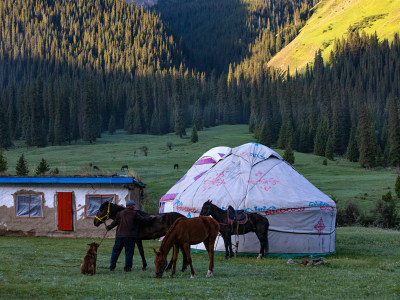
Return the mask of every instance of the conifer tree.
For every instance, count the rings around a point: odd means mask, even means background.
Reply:
[[[154,110],[153,114],[152,115],[150,127],[150,134],[155,135],[159,135],[161,132],[159,119],[158,115],[157,110]]]
[[[86,82],[84,89],[84,96],[83,119],[83,140],[88,141],[91,143],[96,141],[97,135],[98,129],[97,131],[98,123],[98,106],[96,102],[95,96],[95,92],[94,79],[91,77],[89,77]]]
[[[0,148],[2,148],[6,149],[13,145],[12,144],[10,134],[9,127],[7,121],[5,120],[5,116],[2,102],[0,97]]]
[[[192,143],[194,143],[198,142],[198,135],[196,126],[193,126],[192,129],[191,133],[191,137],[190,139]]]
[[[37,176],[41,175],[45,175],[46,173],[50,171],[50,167],[46,160],[43,158],[42,158],[39,164],[35,170],[35,175]]]
[[[288,145],[285,150],[283,157],[283,159],[292,165],[294,165],[295,159],[294,153],[292,149],[291,145]]]
[[[16,175],[19,176],[27,176],[29,173],[28,166],[27,168],[27,163],[24,157],[24,154],[22,154],[19,159],[16,166]]]
[[[334,154],[332,138],[333,137],[329,136],[326,144],[325,153],[325,157],[330,160],[334,160]]]
[[[110,120],[109,118],[108,131],[110,135],[113,135],[115,133],[116,129],[116,121],[114,115],[111,115]]]
[[[354,127],[351,131],[347,148],[346,154],[346,158],[351,162],[357,162],[359,157],[359,153],[357,145],[356,137],[355,136],[355,130]]]
[[[326,134],[326,128],[324,124],[322,123],[320,123],[317,128],[316,133],[314,140],[314,154],[316,155],[323,156],[325,155],[326,143],[327,139]]]
[[[3,151],[0,151],[0,173],[4,173],[6,172],[8,168],[7,161],[3,153]]]
[[[360,112],[360,116],[358,124],[358,147],[360,155],[359,158],[360,165],[363,167],[370,168],[374,167],[376,162],[376,144],[374,135],[374,131],[370,116],[369,110],[363,105]]]
[[[390,163],[394,166],[400,168],[400,126],[396,101],[393,97],[390,97],[388,105],[389,105],[389,128],[390,150]]]

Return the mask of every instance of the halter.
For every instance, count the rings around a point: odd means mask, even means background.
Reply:
[[[157,275],[162,274],[165,270],[168,264],[166,256],[164,256],[164,264],[161,270],[162,271],[156,272],[154,273]]]
[[[107,214],[100,218],[96,215],[95,218],[101,222],[104,223],[109,219],[110,219],[109,215],[110,209],[110,203],[109,201],[108,206]],[[103,219],[106,218],[105,220]]]

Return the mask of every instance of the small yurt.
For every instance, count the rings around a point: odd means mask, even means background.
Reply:
[[[199,158],[188,171],[160,200],[160,212],[178,211],[188,217],[198,216],[204,202],[210,200],[220,208],[225,209],[230,205],[237,210],[244,210],[248,212],[256,212],[268,218],[270,224],[269,237],[269,254],[280,256],[323,255],[335,253],[335,230],[336,208],[335,202],[309,182],[306,178],[299,173],[276,152],[265,146],[255,143],[249,143],[235,148],[217,147],[212,149]],[[233,245],[237,240],[239,245],[237,250],[239,254],[258,254],[260,245],[254,232],[239,236],[232,236]],[[225,251],[224,244],[222,238],[217,238],[216,251]],[[203,244],[192,246],[192,250],[204,250]]]

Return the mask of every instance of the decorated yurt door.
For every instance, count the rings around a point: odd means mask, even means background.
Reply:
[[[73,230],[72,221],[72,193],[70,192],[58,192],[58,230]]]

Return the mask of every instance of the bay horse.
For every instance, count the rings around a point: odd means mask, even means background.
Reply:
[[[219,223],[214,219],[209,217],[201,216],[200,217],[190,218],[180,218],[175,221],[168,231],[163,240],[158,251],[153,248],[156,255],[155,262],[154,260],[156,270],[155,275],[157,278],[161,278],[167,265],[167,256],[172,246],[174,247],[173,262],[172,270],[170,277],[172,278],[175,273],[176,268],[176,264],[179,248],[183,246],[183,251],[186,252],[187,260],[191,268],[191,278],[194,278],[195,273],[193,268],[190,250],[190,245],[198,244],[198,243],[203,242],[209,256],[209,268],[206,277],[210,277],[213,276],[214,259],[214,244],[219,231]]]
[[[175,212],[164,213],[154,214],[148,214],[140,210],[135,211],[145,217],[148,216],[155,216],[154,220],[144,223],[140,223],[140,227],[138,231],[139,235],[136,241],[137,246],[142,259],[142,270],[146,270],[147,264],[144,253],[142,242],[142,240],[147,240],[159,238],[165,235],[169,228],[177,219],[182,218],[186,218],[185,216],[179,213]],[[97,227],[104,223],[109,219],[114,219],[119,211],[126,209],[125,207],[111,203],[106,200],[100,207],[94,219],[94,225]],[[186,269],[187,265],[187,260],[184,252],[182,271],[182,272]],[[170,269],[172,265],[172,258],[167,268]]]
[[[268,236],[269,222],[267,218],[255,213],[244,212],[247,218],[247,223],[241,224],[240,222],[229,220],[228,211],[220,208],[213,204],[210,199],[203,204],[200,214],[202,216],[208,216],[210,215],[220,223],[220,232],[223,238],[226,252],[225,259],[233,257],[231,235],[242,235],[251,232],[255,232],[260,242],[260,250],[257,258],[260,259],[264,256],[264,251],[268,252]]]

